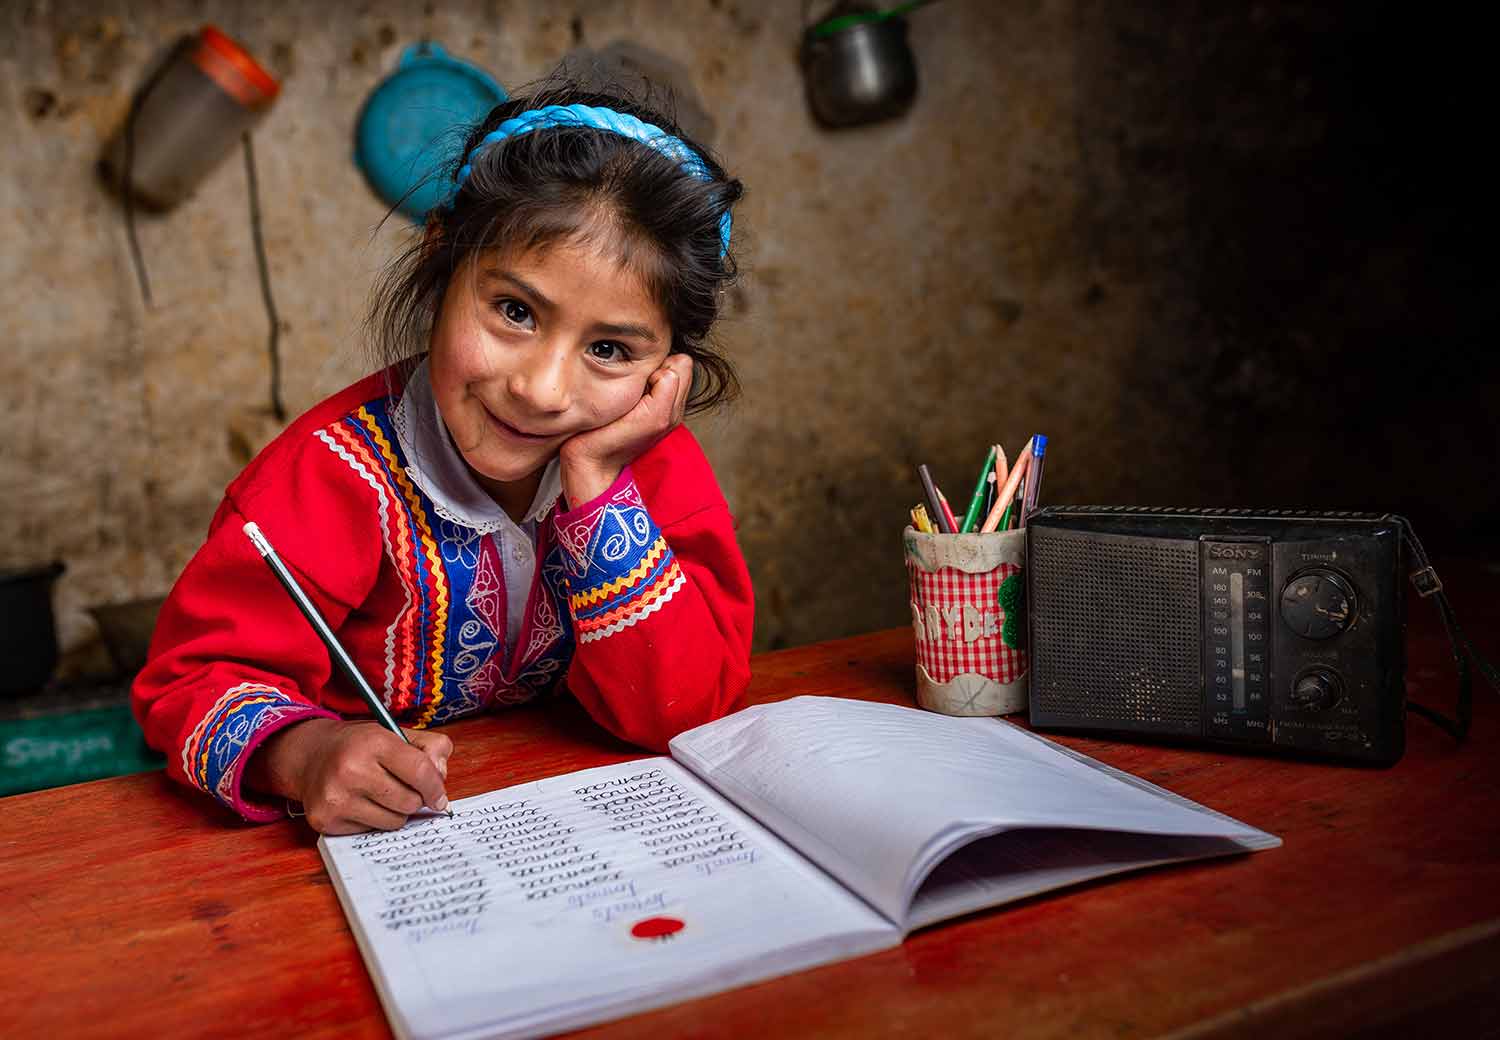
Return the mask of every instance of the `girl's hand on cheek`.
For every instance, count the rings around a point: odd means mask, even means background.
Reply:
[[[605,426],[575,436],[564,442],[560,450],[562,488],[570,508],[588,502],[608,489],[623,469],[682,422],[692,382],[692,359],[683,353],[668,356],[659,368],[648,377],[644,396],[627,414]]]

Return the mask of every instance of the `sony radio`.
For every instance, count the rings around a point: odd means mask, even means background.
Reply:
[[[1053,506],[1027,518],[1026,573],[1030,661],[1029,718],[1034,727],[1137,735],[1391,765],[1403,754],[1405,736],[1405,521],[1392,514],[1337,512]]]

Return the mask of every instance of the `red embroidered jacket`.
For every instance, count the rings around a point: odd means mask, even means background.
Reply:
[[[332,666],[328,653],[241,530],[253,519],[297,576],[370,683],[403,726],[425,727],[490,708],[520,703],[554,688],[561,679],[598,722],[627,741],[660,751],[674,734],[725,714],[747,686],[754,596],[726,504],[696,439],[681,426],[640,457],[601,497],[562,513],[560,502],[537,528],[535,575],[516,645],[507,647],[505,577],[494,539],[434,512],[434,503],[412,480],[391,416],[398,401],[379,372],[312,408],[271,443],[228,488],[203,546],[187,566],[161,611],[146,666],[133,686],[133,707],[150,745],[166,751],[170,775],[211,794],[249,820],[274,820],[281,811],[240,788],[243,767],[260,742],[280,727],[309,718],[368,714],[368,709]]]

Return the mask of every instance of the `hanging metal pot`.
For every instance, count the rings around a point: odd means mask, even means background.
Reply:
[[[800,59],[809,106],[820,124],[832,128],[860,125],[898,116],[909,108],[917,92],[917,69],[907,34],[907,21],[897,13],[914,5],[883,12],[852,4],[840,4],[826,17],[805,29],[800,50]]]

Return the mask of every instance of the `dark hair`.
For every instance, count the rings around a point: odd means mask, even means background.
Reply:
[[[703,411],[736,397],[740,387],[732,365],[708,340],[718,314],[723,290],[735,277],[736,267],[721,241],[720,218],[744,192],[709,152],[686,137],[672,119],[635,100],[553,79],[494,108],[482,123],[467,132],[459,159],[439,173],[450,188],[466,160],[473,166],[451,205],[440,204],[429,212],[423,232],[387,265],[376,287],[367,322],[372,352],[381,366],[414,361],[424,349],[452,275],[475,254],[493,248],[528,250],[567,240],[601,241],[640,274],[667,316],[672,332],[671,352],[689,355],[695,366],[688,411]],[[712,179],[702,180],[654,148],[613,132],[587,127],[559,127],[532,131],[488,145],[476,156],[470,156],[478,142],[505,120],[537,107],[572,104],[607,108],[634,116],[682,140],[700,156]]]

